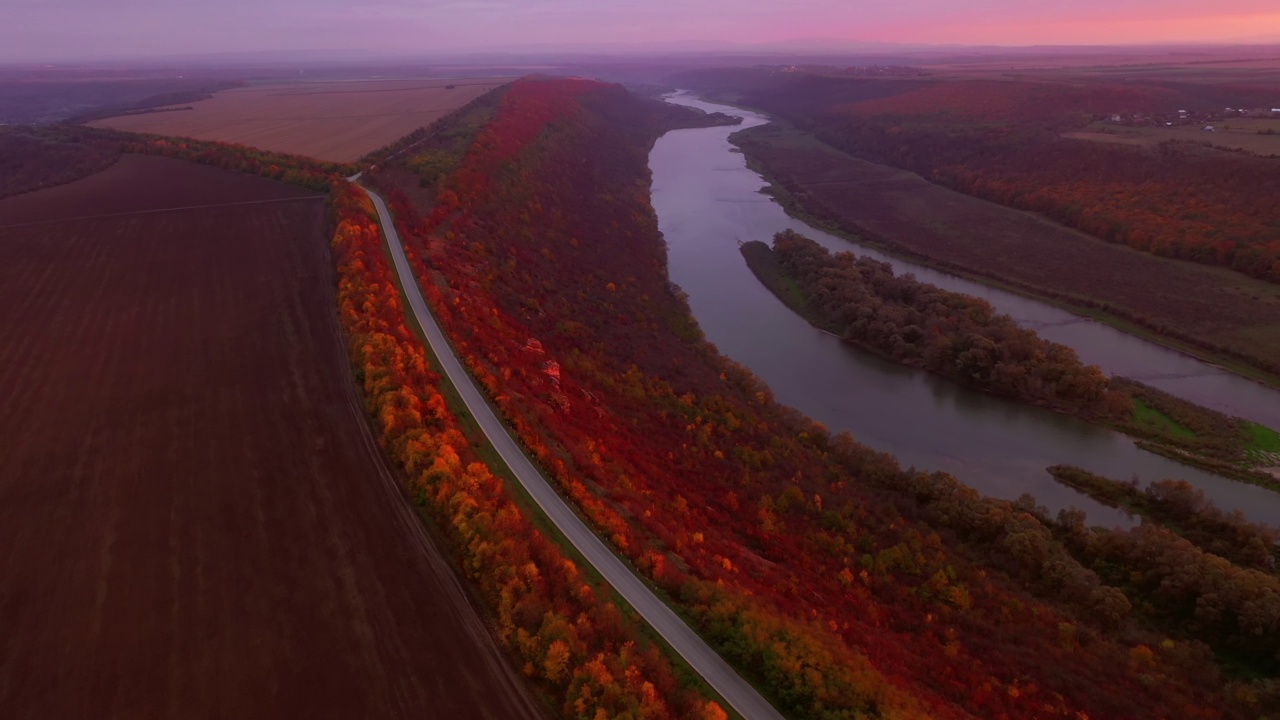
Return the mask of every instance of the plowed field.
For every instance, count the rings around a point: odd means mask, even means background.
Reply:
[[[338,326],[324,199],[269,181],[164,159],[128,157],[105,172],[77,183],[0,202],[0,597],[0,716],[9,720],[77,718],[532,718],[538,712],[477,616],[450,568],[391,477],[369,433],[349,372]]]
[[[96,121],[92,125],[129,131],[240,143],[268,150],[298,154],[329,161],[349,162],[394,141],[460,107],[511,79],[428,79],[377,80],[271,83],[218,92],[211,99],[180,106],[187,109],[123,116]]]

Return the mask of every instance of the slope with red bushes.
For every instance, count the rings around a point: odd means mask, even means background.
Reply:
[[[520,81],[503,97],[494,119],[479,132],[433,204],[412,204],[397,187],[404,174],[375,176],[390,199],[428,299],[462,357],[531,452],[596,528],[693,618],[715,646],[795,717],[1117,717],[1216,718],[1244,713],[1224,699],[1222,676],[1209,660],[1130,617],[1131,600],[1072,558],[1035,516],[1010,503],[984,500],[946,476],[904,472],[895,462],[774,403],[766,386],[704,342],[687,306],[667,282],[665,249],[648,198],[647,151],[659,133],[679,121],[609,84],[573,81]]]
[[[497,635],[529,677],[560,704],[564,717],[599,718],[629,717],[725,720],[719,706],[680,686],[668,662],[651,642],[643,640],[615,606],[585,579],[572,560],[535,528],[525,512],[512,502],[508,489],[475,455],[440,391],[441,378],[429,367],[423,346],[406,327],[404,310],[386,257],[372,206],[363,191],[345,183],[335,186],[333,204],[337,226],[333,240],[339,273],[339,305],[352,360],[383,447],[407,475],[411,492],[429,512],[452,545],[484,606],[495,616]]]

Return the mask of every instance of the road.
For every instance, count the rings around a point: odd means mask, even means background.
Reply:
[[[454,353],[445,335],[426,304],[403,248],[390,213],[381,197],[364,187],[377,210],[398,274],[411,308],[442,368],[487,437],[515,476],[547,516],[576,548],[616,590],[684,659],[713,688],[746,720],[782,720],[783,716],[748,683],[631,571],[572,510],[527,457],[499,419]]]

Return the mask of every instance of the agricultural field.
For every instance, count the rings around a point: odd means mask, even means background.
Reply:
[[[1078,78],[1084,76],[1123,78],[1159,77],[1218,83],[1273,81],[1280,73],[1280,59],[1269,50],[1249,47],[1200,48],[1197,53],[1164,49],[1144,51],[1135,48],[1107,51],[1091,48],[1088,52],[1054,50],[1015,52],[1004,51],[993,55],[973,54],[920,65],[929,72],[956,76],[985,77],[1008,77],[1012,72],[1024,76]]]
[[[539,717],[539,713],[471,605],[455,574],[391,476],[367,427],[339,331],[325,198],[272,181],[162,158],[127,156],[107,170],[82,181],[0,202],[0,403],[4,451],[0,456],[0,704],[5,718]]]
[[[125,115],[94,122],[90,125],[127,131],[239,143],[272,151],[298,154],[325,161],[349,162],[394,141],[503,84],[512,78],[486,78],[448,79],[424,79],[303,81],[261,84],[218,92],[210,99],[139,114]]]
[[[1216,129],[1212,132],[1204,130],[1204,125],[1168,127],[1122,127],[1097,123],[1085,130],[1064,133],[1062,137],[1088,141],[1132,145],[1142,147],[1153,147],[1167,140],[1203,143],[1214,147],[1232,150],[1241,150],[1261,156],[1280,155],[1280,119],[1262,118],[1233,118],[1222,122],[1210,123]]]

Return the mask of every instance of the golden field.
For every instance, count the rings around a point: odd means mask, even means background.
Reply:
[[[95,126],[127,131],[239,143],[267,150],[299,154],[326,161],[350,162],[429,123],[513,79],[509,78],[483,78],[451,79],[421,79],[304,81],[274,82],[218,92],[213,98],[170,110],[114,117],[90,123]]]

